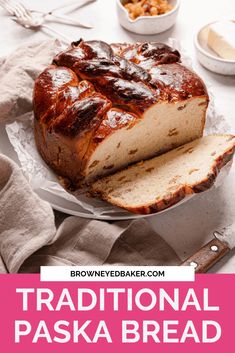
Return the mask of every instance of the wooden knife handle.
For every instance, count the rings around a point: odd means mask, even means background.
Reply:
[[[219,240],[220,239],[215,238],[204,246],[197,252],[182,263],[181,266],[187,266],[192,265],[195,269],[195,273],[205,273],[216,263],[227,254],[230,250],[230,248],[224,243]]]

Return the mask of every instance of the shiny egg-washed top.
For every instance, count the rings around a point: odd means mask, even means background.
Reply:
[[[35,118],[46,126],[48,131],[59,133],[69,137],[73,137],[85,131],[93,130],[101,132],[101,139],[105,137],[106,130],[109,131],[131,123],[142,116],[143,112],[152,105],[161,101],[176,102],[197,96],[207,96],[206,88],[202,81],[195,73],[183,66],[180,62],[180,53],[164,44],[158,43],[114,44],[110,45],[101,41],[86,41],[81,40],[72,44],[67,50],[60,53],[55,57],[52,64],[36,78],[34,93],[34,106]]]

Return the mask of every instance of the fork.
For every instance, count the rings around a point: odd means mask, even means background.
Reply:
[[[28,16],[37,18],[37,22],[41,25],[46,21],[46,17],[49,16],[56,19],[56,22],[65,23],[71,25],[73,25],[83,27],[89,29],[93,27],[90,25],[84,24],[68,16],[59,14],[54,14],[54,12],[59,10],[63,8],[70,7],[74,4],[75,5],[74,1],[62,6],[57,7],[53,9],[48,12],[46,12],[35,10],[29,10],[24,4],[19,2],[15,2],[14,0],[0,0],[0,5],[5,9],[12,15],[17,16],[15,17]],[[96,1],[97,0],[82,0],[76,7],[76,8],[80,8],[86,4]]]
[[[72,40],[60,32],[51,27],[44,24],[44,19],[43,21],[42,17],[33,16],[31,12],[26,9],[25,7],[19,6],[14,3],[11,4],[10,1],[8,1],[0,0],[0,4],[1,6],[4,2],[4,8],[12,15],[15,15],[10,18],[24,27],[27,28],[37,28],[42,27],[49,30],[51,32],[52,32],[58,36],[66,43],[70,43]]]
[[[61,38],[66,44],[71,43],[71,38],[70,38],[66,36],[62,33],[49,26],[44,24],[45,23],[41,23],[40,18],[38,20],[35,16],[34,18],[30,16],[24,14],[20,14],[20,15],[12,17],[10,18],[13,20],[17,23],[28,29],[30,28],[35,29],[40,28],[44,28],[55,34],[57,36]]]
[[[78,9],[87,5],[90,3],[97,1],[97,0],[79,0],[73,1],[75,0],[66,3],[66,4],[58,6],[50,10],[48,13],[49,14],[56,12],[59,10],[68,8],[69,10],[70,8],[75,6],[76,9]],[[71,11],[70,9],[69,12]],[[40,12],[42,12],[41,10]]]

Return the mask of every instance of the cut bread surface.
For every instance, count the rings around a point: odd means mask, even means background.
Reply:
[[[193,99],[189,99],[182,102],[172,103],[158,103],[146,111],[141,119],[139,119],[132,125],[127,125],[114,131],[101,142],[95,149],[92,154],[86,169],[85,174],[88,181],[106,175],[110,174],[131,164],[143,160],[148,159],[186,143],[196,139],[202,136],[205,120],[205,114],[207,106],[207,97],[198,97]]]
[[[110,176],[101,179],[92,185],[92,192],[97,194],[110,203],[135,213],[143,214],[154,213],[171,206],[183,199],[187,194],[198,193],[210,188],[213,184],[219,171],[226,163],[232,159],[235,148],[235,136],[229,135],[215,135],[213,136],[207,136],[193,141],[154,158],[134,165],[124,170]]]

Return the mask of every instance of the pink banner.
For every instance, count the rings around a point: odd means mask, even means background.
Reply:
[[[235,275],[197,275],[195,282],[180,283],[142,282],[109,282],[97,283],[75,282],[71,283],[51,282],[40,282],[40,275],[1,275],[0,308],[1,317],[0,324],[0,351],[4,353],[47,353],[104,352],[127,353],[132,352],[143,353],[147,352],[174,353],[194,352],[201,353],[220,353],[224,351],[231,352],[235,344],[235,338],[233,317],[235,316]]]

